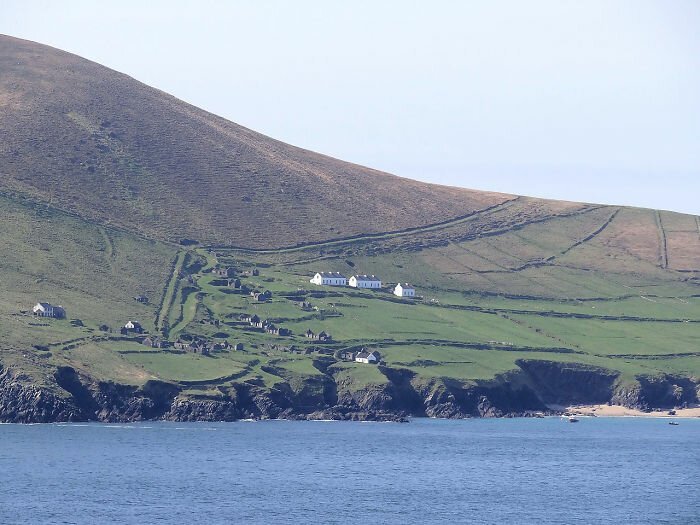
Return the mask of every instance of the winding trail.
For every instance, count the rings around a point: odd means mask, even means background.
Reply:
[[[104,227],[98,225],[98,230],[100,234],[103,239],[105,246],[105,255],[109,261],[116,257],[116,252],[113,241],[106,231]]]

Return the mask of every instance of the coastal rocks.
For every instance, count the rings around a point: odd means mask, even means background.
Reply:
[[[698,403],[700,383],[688,378],[665,375],[657,376],[638,376],[636,382],[620,386],[615,392],[611,399],[611,403],[642,410],[648,410],[654,408],[670,408],[679,407],[690,404]]]
[[[680,407],[684,404],[697,403],[698,401],[696,388],[697,384],[689,379],[685,378],[666,375],[652,377],[642,376],[637,377],[641,387],[641,393],[644,400],[650,406],[664,408]]]
[[[205,421],[209,422],[222,421],[234,421],[238,419],[246,418],[247,415],[242,413],[234,402],[227,400],[218,399],[176,398],[173,402],[168,412],[164,414],[163,419],[171,421]]]
[[[424,384],[419,381],[415,381],[415,387],[417,392],[423,400],[423,411],[428,417],[445,418],[461,418],[470,417],[470,414],[464,410],[464,406],[457,398],[455,394],[455,385],[446,384],[444,379],[436,379]]]
[[[16,374],[11,370],[0,366],[0,422],[19,423],[45,423],[57,421],[75,421],[83,419],[79,409],[71,402],[70,398],[58,396],[49,390],[29,382],[29,378]]]
[[[416,383],[416,389],[424,398],[424,413],[430,417],[449,418],[488,417],[502,417],[508,415],[523,415],[529,412],[546,410],[546,407],[533,390],[524,385],[502,378],[487,382],[463,382],[452,379],[432,379],[426,384]]]
[[[71,395],[73,402],[79,411],[79,419],[84,420],[91,419],[92,414],[98,410],[99,406],[95,401],[90,391],[81,380],[74,368],[66,366],[62,366],[57,368],[54,374],[54,378],[59,387]]]
[[[179,392],[178,388],[173,385],[161,381],[149,380],[141,388],[109,382],[102,382],[91,384],[89,389],[92,396],[92,401],[97,407],[92,418],[105,422],[138,421],[160,419],[169,411],[173,400]]]
[[[612,398],[616,382],[619,376],[618,372],[602,368],[580,364],[550,361],[530,360],[521,359],[515,362],[526,375],[529,382],[539,398],[545,403],[562,405],[575,404],[588,404],[607,403]]]
[[[45,372],[41,382],[0,366],[0,422],[38,422],[83,421],[122,422],[152,420],[187,421],[232,421],[240,419],[312,419],[371,421],[403,421],[407,417],[457,418],[526,416],[538,413],[552,413],[548,405],[611,403],[644,410],[655,408],[672,408],[698,402],[698,382],[694,379],[672,376],[640,377],[623,383],[617,372],[594,367],[557,362],[524,360],[517,362],[520,368],[487,381],[463,381],[447,378],[425,378],[409,370],[382,366],[376,368],[382,375],[371,383],[360,383],[330,366],[327,373],[308,375],[291,375],[272,387],[256,380],[219,386],[215,390],[151,380],[140,387],[95,380],[66,365]]]
[[[355,411],[374,412],[378,412],[389,411],[397,409],[397,403],[395,399],[393,389],[391,384],[386,384],[382,385],[372,384],[358,390],[348,389],[342,382],[338,385],[337,406],[346,409],[351,409]]]
[[[649,408],[646,402],[643,398],[641,386],[637,381],[632,383],[625,383],[617,385],[609,402],[611,404],[617,405],[640,410],[645,410]]]
[[[390,412],[373,412],[345,410],[340,407],[334,407],[334,408],[316,412],[305,415],[302,419],[307,420],[330,421],[371,421],[394,422],[408,422],[407,417],[402,415]]]
[[[337,404],[337,392],[335,383],[330,375],[309,375],[303,376],[295,375],[281,369],[275,369],[275,374],[285,378],[287,382],[275,385],[285,399],[283,402],[280,398],[283,407],[293,407],[305,412],[309,412]]]
[[[72,402],[77,407],[80,420],[93,420],[105,422],[137,421],[159,419],[169,410],[173,399],[179,391],[177,387],[164,382],[152,380],[148,381],[140,388],[128,385],[123,385],[112,382],[96,382],[79,374],[72,367],[59,367],[54,374],[57,384],[72,396]]]

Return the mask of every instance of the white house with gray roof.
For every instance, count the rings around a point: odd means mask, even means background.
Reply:
[[[45,302],[39,302],[34,306],[32,310],[34,314],[39,317],[56,318],[61,318],[65,316],[65,310],[60,306],[55,306]]]
[[[355,357],[355,361],[361,363],[368,364],[372,363],[373,364],[378,363],[381,358],[379,352],[375,351],[368,351],[364,349],[358,353]]]
[[[320,286],[347,286],[347,278],[339,272],[317,272],[314,276],[309,282]]]
[[[415,297],[415,288],[407,283],[398,283],[394,289],[394,295],[401,297]]]
[[[381,288],[382,284],[381,279],[374,275],[354,275],[349,278],[348,284],[350,287],[372,289],[377,289]]]

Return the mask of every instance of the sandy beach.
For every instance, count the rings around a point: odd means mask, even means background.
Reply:
[[[610,417],[665,417],[669,418],[690,417],[700,417],[700,405],[696,405],[687,408],[675,410],[675,415],[668,415],[669,410],[655,410],[650,412],[646,412],[617,405],[598,404],[600,405],[577,405],[565,407],[562,410],[575,414],[585,416]]]

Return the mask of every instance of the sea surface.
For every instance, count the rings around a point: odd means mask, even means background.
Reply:
[[[53,523],[70,524],[233,523],[388,523],[683,524],[700,524],[700,420],[683,419],[677,427],[657,418],[585,418],[575,425],[555,418],[452,421],[417,419],[407,423],[303,422],[170,423],[108,424],[0,425],[0,524]]]

